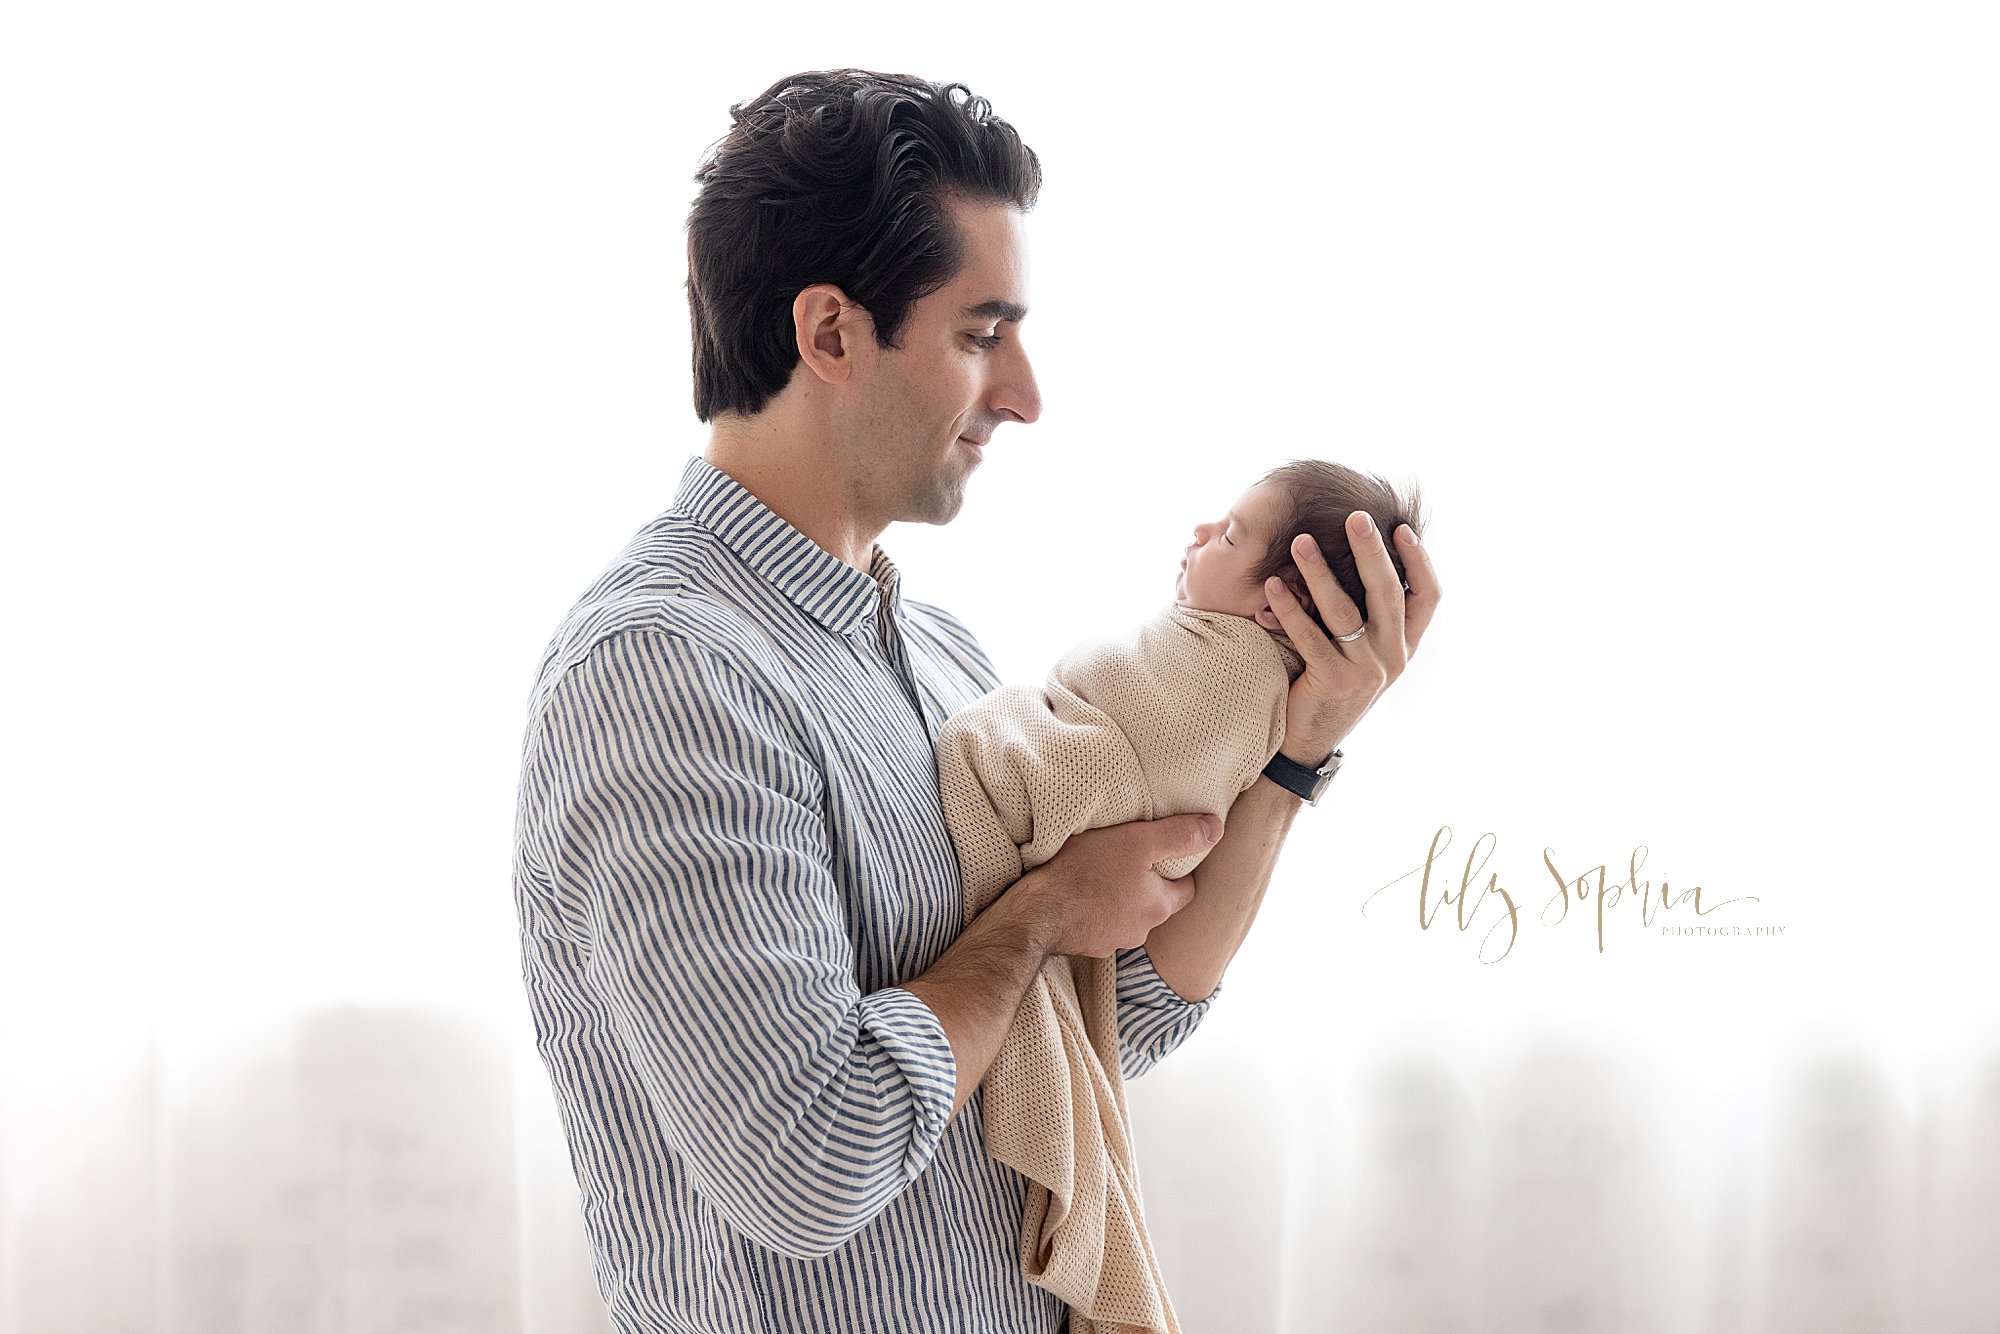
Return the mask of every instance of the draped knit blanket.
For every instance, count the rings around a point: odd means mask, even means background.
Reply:
[[[1244,616],[1172,606],[1128,635],[1083,643],[1060,659],[1042,688],[1005,685],[952,716],[940,731],[937,748],[942,806],[961,866],[968,923],[1024,874],[1054,856],[1069,836],[1082,830],[1200,810],[1224,817],[1282,743],[1288,688],[1302,664],[1289,642]],[[1180,1333],[1148,1236],[1118,1054],[1115,959],[1057,955],[1045,960],[983,1082],[987,1150],[1030,1180],[1020,1255],[1027,1279],[1069,1303],[1071,1334]],[[1175,879],[1194,870],[1206,852],[1156,863],[1161,875]]]

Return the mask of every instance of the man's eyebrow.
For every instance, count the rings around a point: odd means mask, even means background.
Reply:
[[[991,299],[963,310],[962,316],[969,318],[990,319],[1018,323],[1024,320],[1028,312],[1024,305],[1003,299]]]

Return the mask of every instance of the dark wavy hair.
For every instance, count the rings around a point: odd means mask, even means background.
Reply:
[[[800,290],[815,283],[834,283],[871,315],[878,346],[892,348],[913,302],[946,285],[964,264],[964,244],[945,207],[948,197],[1033,209],[1040,186],[1040,162],[1011,126],[960,83],[941,85],[910,76],[843,69],[795,74],[729,109],[735,126],[708,154],[694,178],[701,186],[688,218],[688,279],[696,415],[704,423],[723,411],[753,416],[786,386],[799,358],[791,308]]]
[[[1309,533],[1317,541],[1339,585],[1366,618],[1368,610],[1366,589],[1360,577],[1344,524],[1354,510],[1367,510],[1381,535],[1399,580],[1407,593],[1407,568],[1393,539],[1395,528],[1406,521],[1421,538],[1424,528],[1420,489],[1412,484],[1407,499],[1388,481],[1333,462],[1309,459],[1292,461],[1267,472],[1257,484],[1275,483],[1285,495],[1275,510],[1280,522],[1263,557],[1252,570],[1253,585],[1260,586],[1275,574],[1296,590],[1306,587],[1291,552],[1291,540],[1300,533]],[[1316,602],[1310,614],[1323,631],[1346,632],[1354,627],[1343,625],[1329,629]]]

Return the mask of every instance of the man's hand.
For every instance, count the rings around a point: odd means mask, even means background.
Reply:
[[[1187,905],[1196,891],[1192,874],[1170,881],[1150,868],[1159,862],[1200,852],[1212,846],[1222,834],[1223,821],[1217,816],[1197,812],[1080,831],[1070,836],[1056,855],[1021,879],[1007,894],[1022,894],[1048,925],[1052,954],[1111,958],[1118,949],[1143,945],[1152,929]]]
[[[1323,632],[1279,577],[1265,581],[1269,604],[1306,666],[1290,688],[1282,754],[1308,767],[1323,762],[1406,666],[1436,610],[1442,591],[1432,563],[1407,523],[1396,530],[1410,586],[1407,596],[1375,525],[1364,510],[1349,515],[1347,532],[1372,613],[1363,636],[1346,643],[1336,642]],[[1292,542],[1293,558],[1324,621],[1338,634],[1363,626],[1363,617],[1329,570],[1313,537],[1300,533]]]

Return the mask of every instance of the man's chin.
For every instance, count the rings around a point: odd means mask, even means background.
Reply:
[[[937,525],[946,525],[953,521],[962,510],[964,501],[963,487],[959,487],[946,492],[937,492],[921,498],[911,506],[904,521]]]

